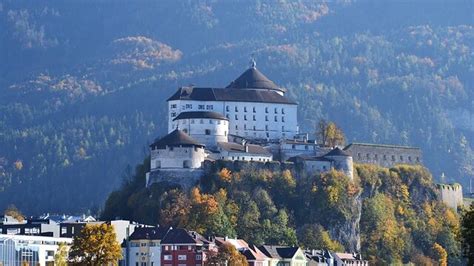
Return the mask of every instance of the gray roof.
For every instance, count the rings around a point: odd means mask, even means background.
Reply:
[[[155,148],[164,148],[167,146],[198,146],[202,147],[206,145],[204,145],[199,143],[188,135],[182,131],[178,129],[177,129],[160,139],[155,141],[154,143],[150,145],[150,147]]]
[[[281,95],[277,92],[273,90],[246,89],[228,88],[214,88],[192,87],[180,87],[167,101],[177,100],[181,99],[182,100],[211,101],[219,101],[242,102],[257,102],[272,103],[291,104],[295,104],[297,103]]]
[[[227,88],[250,89],[268,89],[272,90],[285,91],[284,89],[278,87],[274,82],[270,80],[263,74],[254,67],[248,69],[235,80],[230,83]]]
[[[221,114],[216,112],[204,111],[192,111],[190,112],[181,112],[177,117],[173,119],[173,121],[182,119],[186,119],[197,118],[197,119],[202,118],[216,119],[223,120],[229,120]]]
[[[292,247],[276,246],[264,245],[259,247],[260,250],[267,256],[273,258],[282,258],[284,259],[293,258],[295,254],[298,250],[300,248],[296,247]]]
[[[409,149],[420,150],[420,148],[418,147],[407,146],[397,145],[382,144],[364,143],[351,143],[344,148],[344,150],[348,150],[352,147],[361,146],[377,148],[394,148],[405,149]]]
[[[237,143],[229,142],[218,142],[218,146],[227,151],[232,152],[245,152],[245,146]],[[251,154],[271,155],[271,153],[261,146],[252,144],[247,144],[248,148],[248,153]]]

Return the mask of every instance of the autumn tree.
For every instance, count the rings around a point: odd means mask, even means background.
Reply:
[[[221,266],[235,266],[248,265],[248,263],[246,257],[239,252],[233,245],[226,243],[218,247],[218,252],[211,255],[209,260],[206,265]]]
[[[5,209],[4,215],[13,217],[15,219],[20,222],[23,222],[25,218],[24,216],[18,208],[14,205],[9,205],[6,210]]]
[[[120,245],[117,241],[113,226],[105,223],[100,224],[88,224],[84,226],[79,235],[75,237],[69,254],[69,258],[72,263],[82,265],[90,265],[95,266],[112,264],[117,265],[118,260],[122,258],[122,254]]]
[[[167,226],[180,227],[184,227],[187,223],[190,209],[189,208],[190,201],[181,190],[173,189],[164,193],[161,198],[161,205],[159,219],[161,225]]]
[[[333,251],[340,251],[338,252],[344,251],[344,247],[336,240],[332,240],[330,236],[328,231],[324,230],[322,226],[318,224],[308,224],[303,226],[302,226],[298,233],[300,242],[305,248],[310,249],[325,249]]]
[[[462,219],[461,231],[462,241],[462,247],[464,256],[468,259],[468,265],[474,265],[474,203],[471,203],[470,208],[464,212]]]
[[[68,264],[68,257],[69,247],[66,243],[62,242],[58,245],[58,248],[55,255],[54,256],[54,265],[61,266],[67,266]]]
[[[343,131],[333,122],[329,122],[323,119],[319,121],[319,122],[316,126],[316,136],[318,143],[326,147],[332,147],[342,145],[346,144],[345,143],[345,137]]]

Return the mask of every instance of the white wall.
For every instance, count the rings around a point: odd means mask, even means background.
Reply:
[[[197,147],[168,147],[165,149],[157,149],[151,150],[151,164],[150,166],[152,170],[159,168],[163,169],[170,168],[183,168],[183,161],[191,161],[191,168],[200,168],[202,163],[206,156],[203,148]],[[157,167],[159,163],[160,167]]]
[[[229,128],[229,133],[232,134],[246,137],[250,139],[255,138],[268,138],[273,139],[290,138],[298,133],[297,116],[297,105],[289,104],[266,103],[252,102],[232,102],[206,101],[174,100],[168,102],[169,108],[169,114],[168,131],[171,132],[177,127],[173,127],[173,120],[180,112],[187,111],[212,111],[220,113],[228,118],[230,123]],[[205,110],[199,109],[199,105],[205,105]],[[208,110],[206,106],[213,106]]]
[[[217,155],[215,155],[219,157],[214,159],[230,160],[235,161],[235,160],[248,161],[258,161],[263,162],[272,161],[273,157],[270,153],[269,155],[253,154],[241,152],[229,152],[225,150],[223,150]]]
[[[202,119],[183,119],[177,120],[173,122],[173,128],[177,127],[189,135],[198,142],[207,146],[205,147],[216,147],[218,142],[226,142],[229,131],[229,122],[225,120],[204,118]],[[206,130],[210,131],[210,135],[206,135]]]

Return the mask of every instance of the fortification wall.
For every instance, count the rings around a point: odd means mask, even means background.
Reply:
[[[190,189],[199,182],[200,178],[205,172],[201,169],[177,169],[175,170],[158,170],[147,173],[146,180],[146,186],[148,187],[155,183],[166,182],[181,185],[185,189]]]
[[[203,164],[203,168],[205,172],[210,173],[217,171],[223,168],[226,168],[232,171],[239,171],[247,169],[258,170],[280,171],[289,170],[294,174],[295,172],[295,166],[293,162],[284,162],[272,161],[268,162],[250,161],[242,161],[220,160],[214,161],[205,161]]]
[[[462,187],[460,184],[454,183],[456,184],[437,184],[437,188],[440,195],[441,200],[448,206],[456,210],[458,206],[464,205],[463,204],[463,198]]]
[[[344,150],[352,155],[354,163],[362,163],[373,164],[389,168],[399,164],[422,165],[422,153],[419,148],[399,146],[384,145],[366,144],[361,144],[355,143],[347,146]]]

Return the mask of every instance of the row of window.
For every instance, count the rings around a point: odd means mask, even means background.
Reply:
[[[248,115],[244,115],[243,118],[244,121],[248,121],[247,116]],[[278,122],[278,116],[274,116],[274,122]],[[235,115],[234,116],[235,120],[239,120],[239,116],[237,114]],[[285,118],[283,115],[281,118],[281,122],[285,122]],[[253,115],[252,118],[253,121],[257,121],[255,115]],[[265,121],[269,121],[269,118],[266,114],[265,119]],[[230,115],[228,114],[226,114],[226,116],[229,120],[230,119]]]
[[[173,260],[173,255],[164,255],[163,257],[165,261],[169,261]],[[179,255],[177,256],[178,260],[183,261],[187,260],[187,255]],[[195,258],[197,261],[202,260],[202,255],[199,254],[195,256]]]
[[[149,243],[141,243],[131,242],[130,245],[132,247],[140,247],[138,246],[144,247],[149,246],[153,247],[157,246],[157,243],[153,242]]]
[[[244,128],[242,129],[246,130],[250,130],[247,126],[248,125],[244,124]],[[265,125],[265,131],[269,131],[269,126],[267,125]],[[251,130],[252,130],[257,131],[256,126],[253,126]],[[235,125],[235,130],[239,130],[239,129],[238,125]],[[285,131],[285,127],[283,125],[281,130],[284,131]]]
[[[374,154],[373,158],[369,153],[366,154],[366,159],[369,160],[371,159],[378,160],[379,158],[378,154]],[[407,156],[407,161],[409,162],[413,162],[413,158],[411,156]],[[363,158],[361,153],[357,153],[359,154],[357,155],[359,160],[362,160]],[[391,155],[391,159],[392,161],[396,161],[396,157],[395,155]],[[386,154],[384,154],[382,158],[383,158],[384,161],[387,161],[388,159]],[[399,156],[399,161],[404,161],[404,156],[402,155]],[[419,157],[416,157],[415,160],[416,162],[420,162],[420,161]]]
[[[197,109],[200,110],[213,110],[213,105],[209,105],[199,104]],[[193,109],[193,105],[191,104],[184,104],[186,105],[182,105],[181,108],[183,110]],[[177,104],[171,104],[170,107],[171,109],[175,109],[177,108]]]
[[[278,109],[276,106],[274,109],[274,113],[277,114],[279,113]],[[230,112],[231,108],[230,106],[226,106],[226,111],[229,112]],[[239,112],[239,110],[238,106],[235,106],[234,109],[235,112]],[[281,114],[285,114],[285,112],[284,108],[281,108],[280,111]],[[269,107],[265,107],[265,113],[269,113]],[[245,107],[244,105],[243,110],[244,112],[248,112],[246,105]],[[252,112],[255,113],[256,113],[256,107],[252,107]]]
[[[194,124],[196,123],[195,119],[191,119],[190,122],[190,124]],[[187,124],[188,122],[188,120],[186,119],[182,121],[182,124]],[[205,124],[204,119],[200,119],[199,122],[201,124]],[[208,121],[209,124],[214,124],[214,121],[210,119]],[[220,125],[221,124],[221,120],[217,120],[216,124]],[[227,124],[227,121],[223,120],[225,121],[222,121],[222,124],[225,125]],[[178,123],[180,123],[179,120]]]
[[[238,157],[233,156],[231,157],[233,161],[235,160],[250,161],[254,161],[254,157],[250,157],[250,160],[246,158],[249,158],[247,157],[241,156],[243,157],[237,156]],[[259,161],[267,162],[271,160],[270,159],[260,158],[258,158],[258,162]],[[221,159],[225,159],[224,155],[223,157],[222,155]]]

